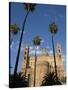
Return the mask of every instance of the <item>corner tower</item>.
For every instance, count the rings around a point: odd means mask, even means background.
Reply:
[[[57,60],[56,58],[57,64],[57,70],[58,76],[60,79],[61,81],[64,76],[64,67],[63,60],[61,59],[63,59],[62,55],[62,51],[61,46],[60,44],[57,44]]]
[[[57,55],[61,58],[62,53],[61,46],[60,44],[57,44]]]
[[[26,76],[27,68],[27,67],[29,63],[28,64],[29,52],[29,48],[27,46],[24,50],[24,55],[22,67],[21,74],[22,72],[22,76]]]
[[[57,47],[57,63],[58,65],[62,63],[62,51],[61,46],[58,42]]]

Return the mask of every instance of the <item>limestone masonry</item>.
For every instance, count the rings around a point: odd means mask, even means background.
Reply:
[[[46,53],[42,53],[41,55],[37,55],[36,68],[36,75],[35,86],[40,86],[41,85],[45,75],[49,72],[55,71],[54,70],[54,59],[53,54],[50,54],[50,55]],[[33,86],[34,84],[34,68],[35,60],[35,56],[31,55],[33,56],[30,55],[29,57],[29,48],[25,48],[24,53],[24,55],[22,67],[21,73],[22,71],[22,75],[26,76],[29,80],[29,86]],[[58,76],[61,80],[64,76],[64,68],[62,60],[62,52],[61,47],[58,43],[57,48],[56,57],[57,71]]]

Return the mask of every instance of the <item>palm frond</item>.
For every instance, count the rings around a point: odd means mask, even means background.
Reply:
[[[57,81],[56,80],[56,76],[54,72],[50,72],[46,74],[43,81],[42,80],[42,85],[40,86],[44,86],[57,85],[61,85],[61,83],[59,79],[59,77]]]
[[[41,43],[41,38],[39,36],[35,36],[37,37],[34,37],[33,41],[34,45],[40,45]]]
[[[15,34],[17,34],[20,30],[20,28],[15,24],[11,25],[10,26],[10,33]]]
[[[34,4],[30,3],[24,3],[25,9],[27,11],[31,11],[32,13],[35,9],[36,4],[32,3]]]
[[[56,34],[58,29],[56,24],[55,23],[54,21],[52,24],[49,24],[49,30],[52,34]]]

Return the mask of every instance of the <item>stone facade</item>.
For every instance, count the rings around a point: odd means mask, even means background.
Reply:
[[[35,86],[40,86],[41,85],[45,75],[49,72],[52,71],[50,72],[54,71],[54,59],[53,55],[43,54],[42,55],[38,55],[37,57],[36,66],[36,75]],[[24,58],[22,67],[22,71],[21,71],[23,76],[24,74],[29,80],[29,86],[34,86],[34,68],[35,60],[35,56],[30,56],[29,61],[28,60],[29,52],[29,48],[25,48],[24,53]],[[62,79],[63,76],[64,78],[64,68],[62,60],[61,47],[58,46],[57,49],[56,59],[57,69],[57,73],[59,78]],[[29,64],[29,69],[27,66],[27,61]]]

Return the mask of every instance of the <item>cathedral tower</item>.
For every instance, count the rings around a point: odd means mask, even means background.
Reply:
[[[57,63],[58,65],[62,63],[62,52],[61,45],[59,44],[57,44]]]
[[[57,70],[58,76],[61,80],[64,75],[64,67],[62,59],[62,52],[61,45],[59,44],[57,44],[57,58],[56,56],[57,60],[56,59],[57,63]]]
[[[60,59],[62,54],[61,45],[59,44],[57,44],[57,54],[59,57]]]
[[[22,75],[26,76],[27,68],[27,67],[29,63],[28,64],[29,52],[29,48],[27,46],[24,50],[24,55],[22,68],[21,73],[22,71]]]

